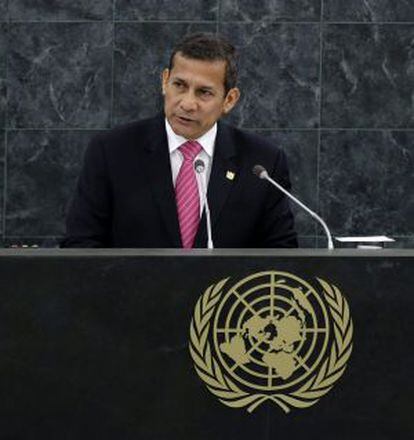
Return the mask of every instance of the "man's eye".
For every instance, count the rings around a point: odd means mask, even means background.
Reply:
[[[211,91],[206,90],[202,90],[201,92],[202,96],[207,96],[205,97],[211,96],[213,95]]]
[[[174,82],[173,81],[173,85],[178,88],[183,88],[184,86],[184,84],[180,82],[176,82],[178,81]]]

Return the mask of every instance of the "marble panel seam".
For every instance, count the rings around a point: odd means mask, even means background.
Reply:
[[[319,90],[319,112],[318,119],[319,117],[318,126],[318,135],[316,155],[316,195],[315,193],[316,201],[316,208],[318,213],[322,212],[321,211],[320,194],[320,154],[322,138],[322,131],[320,130],[322,123],[322,117],[323,107],[322,103],[323,85],[323,64],[324,36],[323,32],[324,28],[323,24],[324,8],[324,0],[321,0],[320,17],[319,40],[320,38],[319,55],[319,70],[318,74]],[[314,246],[317,247],[317,239],[315,238]],[[316,225],[315,227],[315,233],[316,231]]]
[[[132,19],[130,20],[116,20],[108,21],[118,24],[144,23],[155,24],[209,24],[214,24],[218,21],[216,20],[202,20],[198,19],[190,20],[192,19],[179,20],[173,19],[175,20],[158,20],[150,19],[146,20],[138,19]]]
[[[307,20],[233,20],[212,19],[212,20],[189,19],[179,20],[175,19],[171,20],[141,19],[116,19],[86,20],[79,19],[77,20],[57,20],[50,19],[46,20],[0,20],[0,23],[26,24],[35,23],[56,23],[60,24],[69,23],[122,23],[160,23],[164,24],[185,23],[206,23],[210,24],[214,23],[231,24],[253,24],[257,23],[272,24],[314,24],[337,25],[410,25],[414,24],[414,21],[395,22],[395,21],[366,22],[344,21]]]
[[[335,127],[336,126],[316,128],[308,127],[280,127],[276,126],[272,127],[250,127],[240,126],[241,129],[250,131],[275,132],[273,131],[284,132],[299,131],[308,132],[329,132],[336,131],[359,132],[379,132],[383,131],[406,132],[414,132],[414,128],[410,128],[378,127],[374,128],[370,127],[357,127],[353,128]],[[29,127],[13,127],[7,126],[0,129],[11,132],[26,131],[101,131],[103,132],[112,130],[113,126],[100,128],[76,127],[43,127],[39,126]]]
[[[6,233],[6,212],[8,180],[7,178],[8,150],[8,133],[5,129],[4,138],[4,153],[3,176],[3,190],[2,211],[1,228],[1,232],[3,239]]]
[[[276,127],[252,127],[240,126],[238,127],[244,130],[253,130],[266,132],[269,131],[279,131],[284,132],[297,131],[314,132],[323,131],[321,132],[340,131],[370,132],[385,131],[408,132],[413,132],[414,128],[405,128],[397,127],[399,128],[389,127],[347,127],[348,128],[334,126],[330,127],[286,127],[288,128],[275,126]]]
[[[6,23],[17,24],[29,24],[34,23],[39,24],[37,23],[52,24],[61,24],[76,23],[83,24],[112,23],[115,21],[111,19],[98,19],[94,20],[88,19],[71,19],[59,20],[53,19],[39,20],[19,20],[7,20]]]
[[[7,174],[8,152],[8,133],[7,128],[9,121],[9,83],[8,85],[9,72],[9,25],[7,21],[6,31],[7,41],[6,46],[5,69],[4,68],[6,86],[5,91],[5,99],[6,103],[4,111],[4,132],[3,136],[4,142],[3,170],[3,177],[2,208],[1,231],[1,235],[3,239],[6,232],[6,207],[7,195],[8,183]],[[7,1],[7,14],[9,10],[9,1]]]
[[[406,132],[413,132],[414,130],[413,128],[404,128],[398,127],[400,128],[388,127],[353,127],[344,128],[342,127],[337,127],[331,126],[333,127],[323,127],[319,129],[322,131],[326,131],[328,132],[333,131],[337,131],[360,132],[372,132],[385,131]]]
[[[85,131],[89,132],[92,131],[109,131],[113,128],[109,127],[101,128],[69,127],[25,127],[17,128],[9,127],[4,130],[10,132],[40,131],[46,131],[50,132],[54,131],[58,132],[63,131],[74,131],[72,132]]]
[[[410,25],[414,24],[414,21],[328,21],[324,20],[323,23],[327,25],[381,25]]]
[[[221,20],[220,22],[224,24],[238,24],[236,25],[245,24],[253,24],[262,23],[267,25],[270,24],[319,24],[321,23],[320,19],[312,20],[284,20],[273,19],[269,20]]]
[[[302,132],[300,131],[307,132],[318,132],[319,130],[318,128],[314,128],[310,127],[309,128],[295,127],[290,128],[288,127],[264,127],[265,128],[257,127],[250,127],[240,126],[241,129],[251,131],[272,132],[276,131],[279,132],[289,132],[293,131]]]

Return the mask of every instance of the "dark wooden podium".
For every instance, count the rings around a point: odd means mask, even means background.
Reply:
[[[353,440],[360,439],[414,439],[414,252],[409,250],[354,251],[350,250],[323,251],[297,250],[250,251],[222,250],[213,251],[133,250],[2,250],[0,256],[0,440],[140,439],[147,440],[277,439]],[[254,274],[272,272],[292,274],[316,286],[320,278],[337,287],[348,302],[353,323],[353,350],[344,373],[318,402],[308,408],[292,408],[288,414],[269,400],[250,413],[244,408],[231,408],[220,402],[197,373],[189,349],[190,327],[197,302],[208,287],[228,278],[231,285]]]

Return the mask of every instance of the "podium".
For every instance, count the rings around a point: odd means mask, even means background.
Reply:
[[[357,250],[192,250],[10,250],[0,251],[0,439],[141,439],[148,440],[275,439],[403,439],[414,438],[413,408],[414,382],[414,252],[410,250],[361,251]],[[329,342],[324,343],[328,324],[313,329],[311,321],[330,318]],[[211,377],[204,377],[195,350],[200,350],[202,361],[211,366]],[[257,396],[264,396],[260,403],[249,385],[256,377],[263,381]],[[292,372],[266,362],[282,359],[291,362]],[[335,378],[333,363],[339,368],[340,347],[344,347],[343,371]],[[228,335],[216,315],[219,311],[228,315]],[[337,294],[337,303],[322,302],[329,289]],[[265,324],[254,328],[250,319],[256,314]],[[310,310],[318,301],[327,314]],[[254,409],[243,403],[240,396],[258,404]],[[219,382],[230,391],[210,390]],[[318,343],[327,355],[318,359]],[[335,322],[345,322],[341,335]],[[245,394],[231,394],[233,385]],[[213,303],[215,293],[223,298]],[[224,303],[233,296],[234,305]],[[312,299],[313,289],[320,298]],[[287,396],[300,396],[294,401]],[[291,333],[296,324],[298,333]],[[308,391],[302,391],[308,381]]]

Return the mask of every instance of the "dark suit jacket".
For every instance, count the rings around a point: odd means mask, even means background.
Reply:
[[[67,219],[67,232],[61,247],[105,247],[168,248],[181,247],[181,243],[164,117],[160,115],[154,118],[130,124],[98,136],[92,140],[86,152],[83,167]],[[253,175],[252,167],[257,164],[265,166],[274,179],[286,187],[290,185],[285,154],[266,139],[219,122],[214,155],[208,190],[208,197],[212,219],[213,240],[215,247],[224,248],[297,247],[292,214],[286,197],[267,182]],[[206,247],[207,238],[204,214],[193,247]],[[235,174],[234,180],[230,180],[225,176],[228,170]]]

